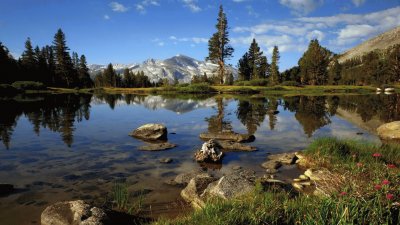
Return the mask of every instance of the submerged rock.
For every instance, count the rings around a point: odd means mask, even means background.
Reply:
[[[199,150],[195,153],[195,160],[198,162],[220,162],[223,156],[223,152],[220,151],[218,143],[213,139],[211,139],[203,144],[201,149]]]
[[[0,196],[3,196],[8,195],[15,191],[14,186],[11,184],[0,184]]]
[[[174,148],[178,145],[172,143],[166,142],[164,143],[158,143],[146,145],[138,147],[139,150],[146,151],[158,151],[170,149]]]
[[[144,140],[152,141],[163,140],[167,140],[167,129],[164,125],[160,124],[145,124],[136,129],[129,134],[131,136]]]
[[[59,202],[49,206],[42,212],[41,217],[41,224],[44,225],[99,225],[103,225],[108,219],[107,215],[101,208],[93,207],[81,200],[76,200],[78,201]]]
[[[160,163],[164,163],[167,164],[172,162],[173,160],[170,158],[163,158],[159,160]]]
[[[386,140],[393,140],[400,141],[400,121],[396,121],[388,123],[382,125],[377,128],[377,132],[380,138]]]
[[[269,155],[268,158],[270,160],[272,160],[280,162],[284,164],[294,164],[298,158],[297,157],[295,153],[283,153],[279,154]]]
[[[240,134],[233,132],[222,132],[218,133],[202,133],[200,134],[200,138],[206,140],[214,139],[219,140],[227,140],[237,142],[251,142],[255,140],[255,136],[254,135],[246,134]]]

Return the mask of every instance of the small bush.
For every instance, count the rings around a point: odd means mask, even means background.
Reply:
[[[267,86],[268,84],[268,80],[266,79],[253,79],[255,80],[243,81],[237,81],[233,84],[235,85],[240,86]]]
[[[177,84],[176,87],[186,87],[190,85],[189,83],[179,83],[181,84]]]
[[[280,84],[283,86],[300,86],[300,84],[298,82],[294,81],[285,81]]]
[[[12,84],[13,87],[20,90],[45,90],[46,88],[46,87],[43,83],[31,81],[17,81]]]
[[[19,91],[19,90],[8,84],[0,84],[0,94],[3,95],[13,95],[18,93]]]

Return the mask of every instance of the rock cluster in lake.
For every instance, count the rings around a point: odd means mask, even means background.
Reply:
[[[196,152],[195,155],[195,160],[198,162],[220,162],[223,156],[223,152],[221,152],[219,145],[214,139],[211,139],[203,144],[201,149]]]

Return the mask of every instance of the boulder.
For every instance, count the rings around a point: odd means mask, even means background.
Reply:
[[[262,167],[270,171],[275,171],[282,166],[282,163],[280,161],[271,160],[264,162],[262,165]]]
[[[164,125],[160,124],[145,124],[136,129],[129,134],[131,136],[144,140],[150,141],[167,140],[167,129]]]
[[[284,164],[294,164],[298,158],[297,157],[295,153],[283,153],[279,154],[269,155],[268,158],[270,160],[272,160],[280,162]]]
[[[211,133],[201,133],[200,136],[201,139],[206,140],[214,139],[219,140],[225,140],[237,142],[251,142],[255,140],[255,136],[254,135],[246,134],[239,134],[234,132],[228,131],[230,132]]]
[[[326,169],[320,169],[316,170],[312,169],[307,169],[304,173],[304,175],[308,177],[311,181],[321,181],[330,179],[330,174],[328,170]]]
[[[244,174],[236,173],[231,173],[233,174],[226,175],[222,177],[218,180],[214,182],[209,184],[207,188],[204,191],[202,197],[216,197],[224,199],[230,199],[235,198],[248,193],[254,190],[255,186],[253,181],[247,178]]]
[[[178,145],[172,143],[166,142],[162,143],[156,143],[142,146],[138,147],[139,150],[144,151],[160,151],[174,148]]]
[[[15,191],[14,186],[11,184],[0,184],[0,196],[3,196],[8,195]]]
[[[200,171],[195,171],[197,170],[189,172],[178,174],[173,181],[174,181],[175,184],[182,185],[187,185],[191,179],[197,176],[197,175],[204,174],[208,174]]]
[[[380,138],[384,140],[394,140],[399,141],[400,139],[400,121],[395,121],[393,122],[387,123],[382,125],[377,128],[377,132]]]
[[[200,208],[204,207],[205,204],[201,196],[209,184],[217,179],[213,177],[208,174],[200,174],[198,175],[197,175],[189,181],[188,185],[181,192],[181,194],[182,198],[191,203],[194,208]]]
[[[258,149],[255,147],[251,146],[242,144],[237,142],[231,141],[217,141],[217,142],[222,150],[223,151],[255,151]]]
[[[213,139],[211,139],[203,144],[201,149],[196,152],[195,155],[195,160],[198,162],[220,162],[223,156],[223,152],[220,151],[218,143]]]
[[[41,217],[41,224],[44,225],[103,225],[108,219],[107,215],[103,210],[96,207],[93,207],[81,200],[75,201],[59,202],[49,206],[42,212]]]

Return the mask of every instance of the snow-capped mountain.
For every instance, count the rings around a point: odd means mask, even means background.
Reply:
[[[185,83],[190,82],[194,75],[203,75],[205,72],[209,78],[217,74],[218,65],[207,61],[200,61],[187,56],[182,55],[178,55],[164,60],[149,59],[139,64],[113,64],[114,69],[119,73],[123,73],[124,68],[129,68],[132,72],[137,73],[135,72],[143,71],[145,75],[149,77],[150,81],[155,82],[159,81],[160,79],[167,78],[172,82],[176,77],[180,83]],[[94,74],[105,69],[107,65],[100,65],[92,64],[94,65],[89,65],[90,73]],[[227,67],[229,71],[231,71],[235,78],[237,75],[237,70],[232,67]]]

